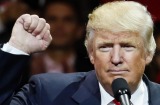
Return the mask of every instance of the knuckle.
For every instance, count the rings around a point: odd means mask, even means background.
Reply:
[[[47,29],[49,29],[50,31],[50,26],[47,22],[46,25]]]
[[[22,17],[30,17],[30,14],[24,14],[22,15],[20,16]]]
[[[40,18],[39,20],[44,23],[46,23],[46,20],[44,18]]]
[[[32,18],[37,19],[40,17],[37,15],[31,15]]]
[[[51,42],[53,38],[52,37],[49,33],[49,37],[50,41]]]

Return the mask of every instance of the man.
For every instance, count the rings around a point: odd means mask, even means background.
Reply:
[[[33,75],[34,74],[45,72],[64,72],[66,73],[78,71],[84,71],[91,70],[91,65],[89,61],[86,56],[87,56],[87,53],[84,45],[82,44],[85,43],[81,40],[84,40],[84,20],[81,12],[80,7],[78,3],[75,3],[78,1],[70,0],[47,0],[45,7],[44,5],[44,10],[43,15],[46,20],[50,25],[51,29],[51,35],[54,36],[54,41],[53,39],[48,49],[42,54],[37,55],[33,56],[31,69]],[[78,51],[78,48],[82,48],[80,49]],[[42,60],[39,59],[42,58]],[[78,53],[81,52],[83,53]]]
[[[114,102],[113,93],[111,87],[112,81],[117,78],[124,78],[127,82],[130,88],[131,92],[131,102],[135,105],[159,105],[160,102],[159,97],[160,89],[160,85],[150,82],[144,74],[143,76],[144,70],[146,65],[150,63],[154,54],[155,49],[156,45],[153,36],[153,22],[150,15],[144,6],[138,3],[131,1],[115,1],[103,5],[94,10],[92,14],[90,14],[89,19],[87,26],[87,30],[88,32],[86,40],[86,45],[91,62],[94,64],[95,70],[87,73],[60,74],[45,74],[33,76],[28,84],[23,87],[16,95],[14,95],[10,104],[13,105],[116,105],[112,102]],[[29,53],[40,50],[37,42],[33,49],[30,45],[28,48],[27,45],[19,46],[12,44],[10,45],[25,52]],[[23,41],[19,40],[18,42],[20,43]],[[21,34],[21,38],[23,37]],[[11,39],[13,40],[13,36]],[[25,32],[28,33],[29,31]]]

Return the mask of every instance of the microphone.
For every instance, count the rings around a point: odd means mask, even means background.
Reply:
[[[116,78],[118,79],[113,80],[112,85],[112,89],[114,96],[115,99],[121,103],[121,105],[133,105],[130,103],[131,93],[127,83],[125,79],[121,78]]]

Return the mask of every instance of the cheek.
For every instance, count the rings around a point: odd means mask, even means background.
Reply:
[[[118,77],[115,77],[107,72],[107,71],[110,67],[111,66],[110,57],[111,59],[110,54],[104,53],[98,53],[95,55],[94,64],[95,69],[97,77],[97,78],[101,84],[105,87],[106,90],[111,92],[112,91],[110,87],[111,87],[112,81],[116,78]]]
[[[145,64],[145,59],[143,55],[144,54],[142,54],[138,52],[139,53],[130,54],[126,55],[125,60],[126,64],[131,72],[132,72],[132,75],[142,75],[144,71],[145,66],[146,62]]]
[[[107,71],[110,65],[110,54],[99,52],[98,52],[94,54],[94,65],[96,72],[98,80],[103,84],[108,84],[109,83],[110,84],[112,79],[110,75],[108,75]]]
[[[98,70],[101,69],[99,70],[103,69],[107,69],[110,63],[109,64],[110,58],[109,54],[104,53],[97,51],[95,51],[94,56],[94,64],[96,69]]]

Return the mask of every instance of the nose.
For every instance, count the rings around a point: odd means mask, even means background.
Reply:
[[[122,63],[121,52],[121,47],[119,45],[115,45],[114,44],[113,49],[111,53],[111,60],[112,64],[114,64],[116,66]]]

